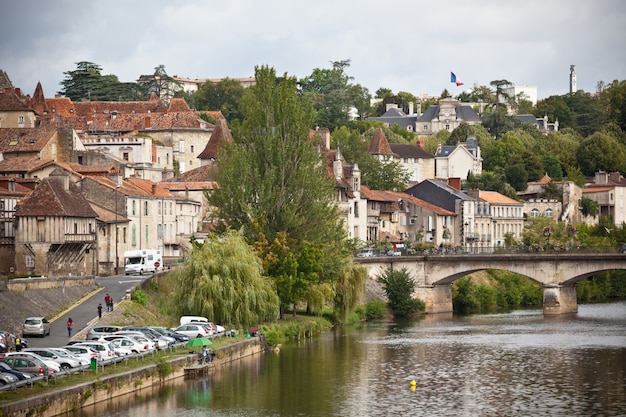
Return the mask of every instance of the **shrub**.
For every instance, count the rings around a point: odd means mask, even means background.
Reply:
[[[414,291],[415,283],[405,267],[400,270],[395,270],[388,268],[383,274],[378,277],[387,295],[389,302],[389,306],[395,316],[406,316],[414,313],[420,311],[424,306],[422,302],[412,297]]]
[[[381,318],[385,316],[387,308],[386,302],[380,299],[372,300],[365,304],[365,318],[368,320],[372,320]]]
[[[140,289],[137,289],[132,292],[131,296],[131,300],[141,305],[146,305],[148,300],[147,295],[144,291]]]

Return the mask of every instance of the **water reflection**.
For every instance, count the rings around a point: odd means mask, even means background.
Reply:
[[[383,322],[368,324],[357,329],[339,329],[297,346],[285,346],[280,354],[251,358],[221,367],[208,377],[192,381],[180,380],[159,390],[118,400],[87,411],[83,415],[130,416],[316,416],[422,415],[435,416],[507,416],[530,415],[571,416],[603,415],[608,416],[626,415],[626,302],[581,306],[577,315],[566,317],[544,317],[540,310],[465,317],[433,316],[418,320]],[[414,390],[408,383],[415,379]]]

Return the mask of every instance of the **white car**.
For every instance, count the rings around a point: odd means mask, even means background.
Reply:
[[[114,335],[120,335],[129,337],[133,337],[133,338],[143,342],[147,340],[150,345],[150,350],[157,350],[161,349],[161,345],[158,342],[158,340],[154,340],[147,337],[144,333],[136,331],[130,331],[124,330],[126,331],[115,332]],[[161,341],[164,347],[167,347],[165,343]]]
[[[213,333],[206,325],[197,323],[188,323],[171,329],[175,332],[180,333],[186,335],[191,338],[202,337],[210,337]]]
[[[35,353],[31,352],[19,351],[21,352],[10,352],[3,354],[6,357],[16,356],[17,357],[33,358],[37,359],[41,361],[50,369],[55,372],[59,372],[61,370],[61,366],[56,362],[52,360],[43,357]]]
[[[116,355],[113,347],[110,342],[102,341],[85,341],[71,346],[85,346],[90,347],[94,350],[98,352],[100,360],[106,360],[114,358]]]
[[[35,353],[44,358],[51,360],[55,362],[64,370],[80,367],[82,365],[80,361],[76,358],[68,356],[63,356],[49,348],[41,348],[33,347],[31,348],[25,348],[20,352],[30,352]]]
[[[75,344],[73,345],[63,346],[60,348],[68,351],[78,357],[82,359],[87,361],[87,363],[90,363],[91,359],[99,359],[99,353],[93,349],[87,346],[78,346]]]
[[[70,351],[66,349],[62,348],[48,348],[51,350],[61,357],[71,358],[77,360],[80,364],[81,366],[85,366],[90,364],[90,360],[76,355]]]
[[[142,336],[135,336],[110,335],[108,336],[103,336],[102,339],[110,342],[115,346],[119,348],[124,348],[128,349],[133,353],[141,353],[148,352],[152,350],[153,343],[147,339],[142,337],[143,341],[137,340]]]

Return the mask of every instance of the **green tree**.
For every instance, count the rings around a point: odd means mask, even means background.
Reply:
[[[609,121],[616,123],[623,132],[626,132],[626,81],[622,80],[623,81],[614,80],[610,84],[599,89],[600,98],[603,108],[606,109]]]
[[[173,295],[173,300],[181,315],[200,315],[212,318],[217,322],[235,326],[239,325],[245,328],[267,321],[276,320],[280,301],[272,285],[272,281],[261,274],[262,268],[259,259],[254,251],[239,233],[232,231],[220,237],[212,236],[201,245],[195,245],[186,262],[180,267],[173,271],[178,284]]]
[[[241,121],[244,117],[239,109],[239,104],[244,93],[245,89],[239,82],[233,79],[227,78],[215,83],[209,81],[200,86],[198,90],[189,95],[188,100],[191,106],[199,110],[203,110],[220,111],[224,117],[230,124],[236,119]]]
[[[350,267],[352,255],[348,247],[344,230],[339,224],[338,210],[334,204],[334,183],[327,173],[325,160],[308,138],[314,117],[310,102],[297,94],[296,80],[285,75],[279,78],[273,69],[263,66],[255,70],[256,85],[246,90],[239,105],[244,118],[240,127],[233,131],[233,142],[225,144],[218,154],[218,168],[214,175],[221,188],[206,194],[207,202],[216,208],[212,214],[219,230],[229,227],[242,230],[249,242],[257,244],[257,251],[263,256],[266,271],[274,280],[283,307],[304,300],[311,286],[324,283],[334,284]],[[316,259],[321,267],[317,269],[308,267],[314,263],[311,259]]]
[[[581,202],[581,211],[582,213],[585,217],[590,216],[595,217],[598,213],[599,210],[597,202],[586,197],[582,197]]]
[[[161,98],[168,100],[175,96],[176,92],[181,89],[181,83],[177,80],[167,74],[165,66],[161,64],[154,69],[154,73],[149,75],[140,75],[138,82],[145,90],[148,96],[149,94],[154,93]]]
[[[539,194],[539,198],[552,199],[561,200],[562,194],[558,187],[554,181],[550,181],[550,182],[542,186],[542,190]]]
[[[412,297],[416,283],[404,266],[401,270],[395,270],[388,268],[380,275],[377,278],[382,285],[388,299],[389,305],[394,315],[402,317],[410,315],[420,311],[423,307],[423,303],[419,300]]]
[[[361,171],[362,183],[375,190],[391,190],[400,191],[406,189],[408,183],[409,177],[400,163],[392,160],[386,161],[382,161],[366,153],[360,160],[359,167]]]
[[[522,162],[515,164],[506,166],[505,172],[508,183],[517,191],[521,191],[527,189],[527,184],[528,174]]]
[[[68,71],[64,72],[65,78],[60,84],[64,87],[59,93],[69,98],[73,101],[80,101],[84,100],[97,101],[118,101],[139,100],[144,99],[144,92],[138,84],[134,83],[120,83],[116,75],[101,75],[102,68],[98,65],[94,63],[86,61],[76,62],[77,69],[73,71]]]
[[[605,133],[600,132],[596,132],[583,141],[577,151],[577,161],[580,168],[585,175],[591,175],[600,170],[626,172],[626,147],[618,141],[615,137]]]
[[[560,182],[563,178],[563,171],[561,165],[559,161],[555,156],[545,155],[542,159],[542,163],[545,169],[545,173],[553,179]]]
[[[333,69],[314,69],[311,75],[299,80],[300,91],[312,104],[316,112],[315,125],[319,127],[326,127],[332,131],[339,126],[344,125],[348,122],[350,107],[354,106],[361,112],[367,113],[366,107],[369,107],[369,100],[371,96],[365,87],[351,84],[352,77],[348,76],[345,71],[350,66],[350,60],[332,62]]]

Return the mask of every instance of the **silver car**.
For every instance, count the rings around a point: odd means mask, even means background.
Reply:
[[[44,317],[27,317],[23,325],[22,332],[23,335],[37,335],[43,337],[50,334],[50,322]]]
[[[44,358],[54,361],[59,364],[62,370],[66,370],[79,367],[83,364],[76,358],[68,356],[62,356],[57,352],[51,349],[47,348],[38,348],[34,347],[32,348],[27,348],[22,350],[22,352],[30,352],[35,353]]]

